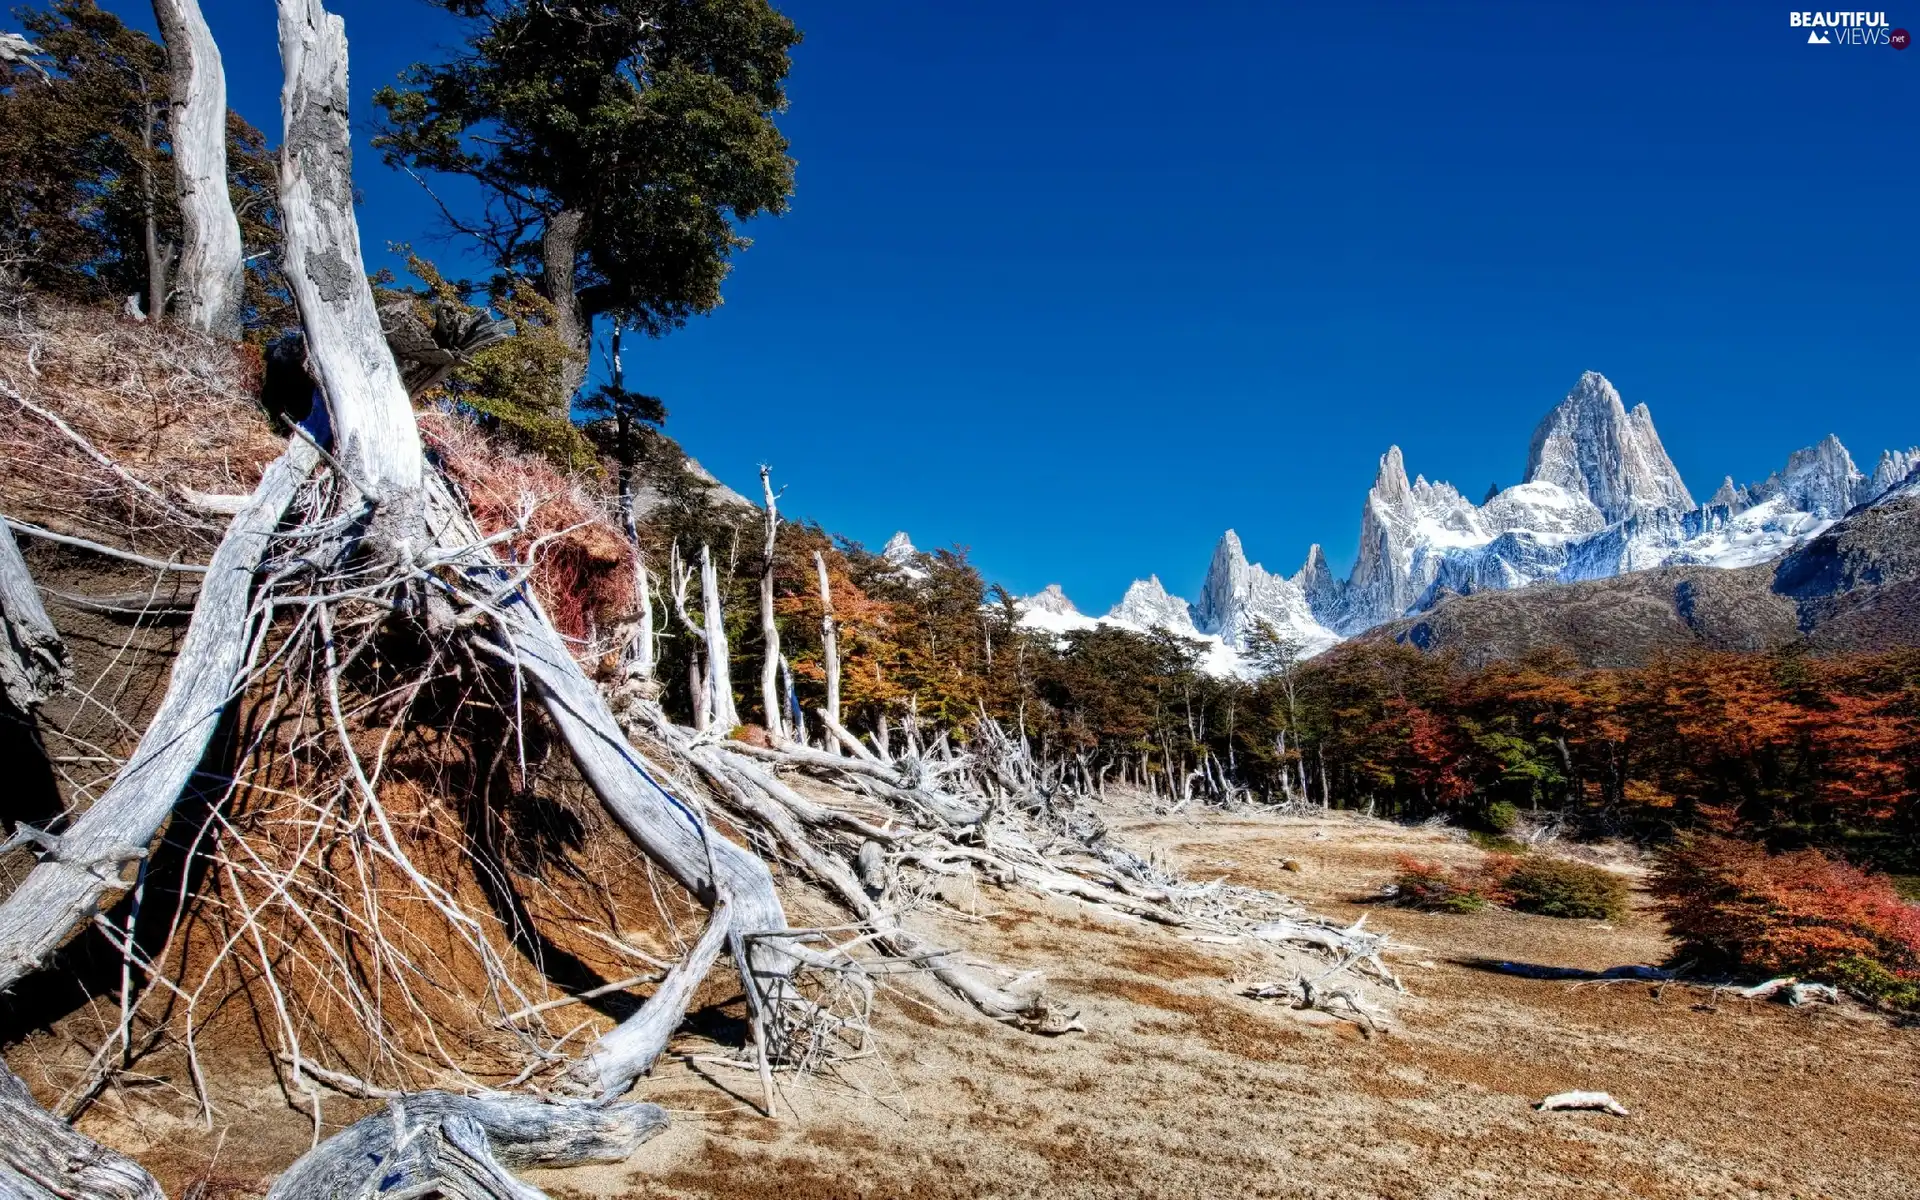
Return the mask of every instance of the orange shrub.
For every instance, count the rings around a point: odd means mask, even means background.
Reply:
[[[1715,967],[1766,975],[1792,974],[1842,985],[1857,993],[1905,1007],[1920,1007],[1920,908],[1901,900],[1885,876],[1870,874],[1812,849],[1772,855],[1759,846],[1726,838],[1702,836],[1666,853],[1656,869],[1652,886],[1670,930],[1683,952]]]
[[[1488,901],[1483,882],[1474,874],[1460,871],[1437,862],[1418,859],[1408,854],[1398,857],[1398,868],[1394,881],[1394,902],[1400,906],[1432,911],[1460,913],[1476,911],[1486,906]]]

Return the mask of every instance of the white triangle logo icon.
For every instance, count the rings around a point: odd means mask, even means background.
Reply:
[[[1810,32],[1807,40],[1809,44],[1831,44],[1830,39],[1819,31]]]

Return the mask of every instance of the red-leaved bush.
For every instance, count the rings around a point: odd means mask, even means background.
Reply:
[[[1713,967],[1764,975],[1792,975],[1834,983],[1902,1007],[1920,1007],[1920,908],[1901,900],[1886,877],[1870,874],[1812,849],[1772,855],[1757,845],[1724,838],[1702,836],[1664,854],[1652,878],[1652,889],[1681,952]]]
[[[1423,860],[1404,854],[1399,856],[1394,881],[1394,902],[1400,906],[1430,911],[1459,913],[1472,912],[1485,907],[1488,902],[1483,883],[1474,873],[1462,871],[1437,862]]]
[[[429,413],[422,422],[423,432],[449,474],[461,488],[482,531],[491,535],[525,521],[526,530],[499,549],[503,556],[521,562],[531,552],[538,556],[532,583],[540,601],[558,629],[591,652],[594,639],[616,621],[630,618],[638,606],[631,546],[611,517],[596,504],[589,491],[544,458],[503,449],[455,418]]]

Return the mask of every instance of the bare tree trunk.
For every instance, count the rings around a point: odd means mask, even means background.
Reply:
[[[41,702],[64,689],[71,672],[66,646],[45,610],[9,526],[0,519],[0,694],[19,714],[30,714]]]
[[[144,252],[148,269],[146,308],[146,319],[157,322],[163,318],[170,291],[170,272],[177,251],[172,243],[162,240],[159,234],[157,189],[153,169],[154,143],[153,114],[150,106],[143,108],[142,143],[144,154],[141,165],[144,211]]]
[[[643,555],[636,549],[635,554],[636,584],[639,609],[639,628],[636,659],[642,679],[653,680],[656,669],[656,653],[654,623],[650,590],[650,582]]]
[[[585,213],[568,208],[548,219],[541,241],[542,271],[540,289],[556,310],[555,332],[573,353],[562,369],[561,381],[565,399],[570,401],[584,381],[589,363],[591,318],[584,310],[576,286],[580,242],[585,230]]]
[[[762,465],[759,470],[763,489],[765,544],[759,586],[761,628],[764,650],[761,669],[761,694],[768,734],[776,744],[785,739],[778,684],[780,644],[775,615],[774,567],[778,518],[775,495],[771,486],[769,465]]]
[[[822,623],[824,666],[826,677],[826,698],[825,713],[836,726],[841,721],[840,666],[837,642],[837,622],[835,617],[827,567],[822,552],[816,550],[814,555],[823,614]],[[825,743],[830,750],[837,750],[837,739],[829,737]]]
[[[703,604],[703,620],[707,651],[706,683],[709,696],[709,720],[724,734],[738,726],[740,722],[731,686],[729,649],[724,624],[724,613],[719,596],[717,577],[709,548],[702,544],[701,580]]]
[[[154,12],[164,39],[171,68],[171,111],[170,134],[185,242],[177,276],[185,317],[191,327],[223,337],[238,338],[243,286],[242,239],[229,194],[226,153],[227,105],[222,58],[196,0],[153,0]]]
[[[335,456],[359,488],[381,505],[393,538],[402,543],[422,535],[416,526],[425,460],[408,394],[386,341],[365,273],[353,206],[347,76],[347,49],[343,22],[316,0],[279,0],[279,32],[285,79],[282,96],[285,133],[281,162],[281,208],[285,229],[284,269],[305,326],[309,361],[328,403]]]
[[[682,566],[677,541],[670,547],[669,570],[671,577],[674,614],[692,638],[688,664],[688,678],[693,724],[696,731],[704,731],[710,723],[712,698],[701,663],[702,649],[706,644],[705,630],[692,619],[687,607],[687,595],[694,573],[691,568]]]

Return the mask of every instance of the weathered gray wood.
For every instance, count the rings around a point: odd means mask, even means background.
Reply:
[[[640,1010],[598,1040],[588,1055],[575,1064],[573,1075],[606,1096],[619,1095],[655,1064],[681,1023],[695,993],[728,942],[733,920],[731,904],[723,897],[712,910],[703,933],[687,956],[670,970],[654,994]]]
[[[822,622],[823,652],[826,681],[826,702],[825,711],[832,725],[837,726],[841,718],[840,669],[837,641],[837,624],[834,611],[827,567],[822,552],[815,550],[814,558],[818,579],[818,587],[823,611]],[[829,751],[834,751],[838,738],[831,730],[823,742]]]
[[[43,858],[16,890],[0,902],[0,992],[37,967],[124,886],[123,867],[143,856],[177,801],[238,685],[244,664],[254,575],[267,549],[269,539],[299,487],[318,463],[318,453],[298,440],[266,470],[247,508],[233,519],[209,563],[195,611],[182,640],[167,691],[133,753],[110,787],[59,836],[59,849]]]
[[[723,608],[719,596],[717,577],[709,547],[703,543],[700,569],[703,609],[703,623],[707,653],[707,684],[709,696],[709,720],[723,737],[740,724],[730,679],[730,655]]]
[[[703,811],[668,790],[659,781],[669,777],[627,740],[598,688],[587,678],[561,638],[535,604],[517,600],[497,611],[491,627],[476,631],[475,645],[530,681],[580,771],[613,818],[655,863],[709,909],[728,901],[727,931],[750,934],[789,928],[771,871],[759,857],[709,828]],[[457,554],[484,541],[470,515],[440,480],[434,479],[427,490],[431,525],[443,550]],[[774,991],[799,965],[786,939],[761,937],[753,940],[749,967]]]
[[[702,903],[712,908],[723,894],[730,899],[734,922],[746,933],[789,928],[770,870],[757,856],[709,829],[702,813],[658,782],[669,776],[626,740],[595,685],[586,677],[552,627],[518,603],[504,610],[499,636],[480,641],[505,663],[516,664],[533,684],[581,772],[611,814],[649,857]],[[795,965],[778,941],[756,941],[754,969],[785,976]]]
[[[75,536],[60,533],[9,517],[0,517],[0,521],[16,532],[30,537],[80,549],[155,570],[183,573],[204,573],[210,568],[202,564],[161,560]]]
[[[191,327],[223,337],[239,337],[243,284],[242,238],[229,195],[226,150],[227,122],[226,89],[221,55],[196,0],[153,0],[154,12],[167,49],[170,72],[171,117],[169,128],[185,242],[175,282],[181,298],[176,302]]]
[[[280,205],[285,231],[284,268],[305,328],[308,360],[327,402],[334,441],[333,452],[358,485],[380,502],[418,496],[424,474],[424,456],[408,394],[386,342],[365,271],[353,208],[347,78],[347,50],[342,19],[326,10],[319,0],[279,0],[279,37],[285,79],[282,101],[285,130],[282,152]],[[386,516],[406,521],[411,505],[397,505]]]
[[[0,1062],[0,1200],[165,1200],[157,1182],[135,1162],[95,1142],[41,1108],[22,1081]]]
[[[65,644],[45,610],[9,527],[0,521],[0,628],[0,693],[18,712],[27,713],[51,696],[63,690],[72,673]]]
[[[775,600],[774,576],[776,540],[779,521],[776,497],[771,486],[769,466],[763,464],[759,469],[763,490],[764,551],[759,584],[760,613],[763,648],[761,675],[761,692],[767,732],[776,743],[785,736],[777,679],[780,654],[779,634],[774,612]]]
[[[537,1197],[543,1194],[506,1176],[501,1168],[558,1167],[623,1160],[669,1124],[666,1112],[653,1104],[553,1104],[518,1095],[463,1096],[444,1092],[418,1092],[390,1100],[388,1108],[346,1127],[297,1160],[273,1185],[267,1200],[327,1200],[377,1196],[437,1194],[410,1190],[434,1182],[450,1197]]]

